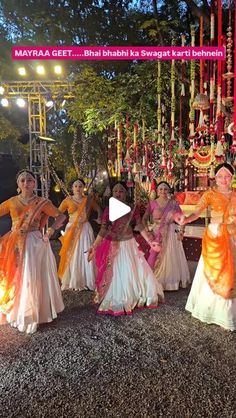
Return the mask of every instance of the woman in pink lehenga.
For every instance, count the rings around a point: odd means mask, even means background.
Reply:
[[[188,266],[182,244],[182,233],[178,232],[178,227],[174,222],[178,220],[182,214],[182,212],[177,202],[173,198],[169,198],[170,188],[169,184],[163,181],[158,184],[157,189],[158,197],[155,201],[150,201],[146,211],[143,217],[143,222],[145,227],[152,230],[153,238],[154,241],[160,245],[159,253],[151,249],[149,255],[148,262],[154,271],[154,275],[162,285],[164,290],[178,290],[179,287],[186,287],[190,282],[190,275]],[[148,225],[148,219],[152,219],[150,225]]]
[[[97,295],[96,300],[100,305],[98,309],[98,313],[102,313],[116,315],[131,314],[135,307],[157,307],[159,299],[163,299],[163,294],[162,287],[155,278],[143,254],[139,249],[136,240],[134,239],[132,229],[130,225],[134,220],[137,226],[141,225],[139,214],[135,208],[129,213],[125,215],[113,222],[109,222],[109,214],[108,208],[104,210],[102,226],[98,236],[89,251],[89,259],[96,257],[97,274],[96,279],[96,287]],[[122,202],[126,202],[127,194],[127,189],[123,183],[117,183],[113,189],[113,196]],[[144,231],[140,231],[148,242],[148,234]],[[149,242],[149,243],[155,251],[156,245]]]

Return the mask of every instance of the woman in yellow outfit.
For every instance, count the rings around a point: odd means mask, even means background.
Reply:
[[[17,182],[19,194],[0,204],[0,217],[6,214],[10,214],[12,221],[11,231],[0,238],[0,325],[7,322],[22,332],[32,333],[36,331],[39,323],[52,321],[64,308],[60,287],[58,281],[56,263],[49,241],[50,235],[63,224],[65,218],[51,202],[43,197],[39,197],[34,194],[36,183],[34,174],[28,170],[23,170],[17,174]],[[47,222],[48,217],[57,218],[52,226],[44,236],[41,231]]]
[[[94,241],[94,236],[93,231],[88,219],[91,210],[94,210],[98,212],[98,217],[97,221],[99,223],[100,209],[96,202],[88,196],[84,196],[83,192],[85,185],[84,181],[80,178],[72,183],[72,195],[64,199],[59,207],[59,211],[64,212],[68,211],[69,219],[64,235],[60,238],[62,245],[60,253],[60,261],[58,275],[62,282],[62,290],[68,289],[81,290],[87,289],[94,290],[95,286],[95,266],[93,262],[89,263],[87,259],[87,251],[92,245]]]
[[[202,211],[209,206],[211,210],[211,219],[210,223],[205,231],[202,242],[202,254],[200,258],[186,306],[186,310],[190,311],[193,317],[209,324],[218,324],[224,328],[232,331],[236,329],[236,298],[235,277],[236,255],[236,224],[235,220],[236,208],[236,192],[231,190],[231,184],[234,173],[234,169],[229,163],[224,163],[217,166],[215,171],[216,187],[208,190],[203,195],[194,213],[180,222],[183,225],[197,219]]]

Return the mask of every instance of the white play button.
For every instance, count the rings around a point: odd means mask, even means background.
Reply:
[[[116,220],[125,215],[131,211],[131,208],[127,205],[123,203],[117,199],[113,197],[112,196],[109,200],[109,220],[112,222]]]

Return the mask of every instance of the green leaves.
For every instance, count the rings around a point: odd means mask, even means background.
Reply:
[[[19,134],[18,130],[13,126],[11,122],[6,119],[3,115],[0,115],[0,140],[3,140],[9,137],[13,137]]]

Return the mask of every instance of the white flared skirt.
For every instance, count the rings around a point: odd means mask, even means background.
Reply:
[[[203,258],[201,255],[198,265],[186,306],[187,311],[191,312],[192,316],[208,324],[216,324],[231,331],[236,330],[236,298],[230,299],[225,299],[211,290],[204,273],[204,265]],[[207,228],[211,228],[211,232],[217,234],[217,225],[210,224]]]
[[[19,329],[19,331],[33,332],[37,329],[37,324],[50,322],[57,317],[57,313],[61,312],[64,308],[61,291],[57,275],[57,268],[55,258],[50,245],[50,241],[44,242],[39,231],[29,232],[26,239],[25,252],[23,263],[21,288],[16,298],[13,306],[10,312],[6,316],[2,316],[1,321],[8,322],[13,326]]]
[[[93,290],[95,289],[95,265],[94,261],[88,262],[87,258],[88,256],[87,250],[91,247],[94,241],[94,236],[92,228],[89,222],[83,224],[81,233],[78,241],[76,244],[74,252],[71,258],[68,263],[68,265],[62,278],[62,290],[71,289],[78,290],[82,290],[86,289]],[[67,223],[66,231],[70,227],[71,223]]]
[[[134,238],[129,240],[120,242],[119,251],[115,258],[113,266],[113,274],[111,282],[107,292],[98,309],[98,313],[103,313],[115,315],[131,314],[133,309],[136,307],[145,307],[153,308],[157,307],[159,300],[164,300],[164,296],[162,287],[155,278],[152,271],[143,254],[138,248],[138,244]]]
[[[176,226],[175,224],[170,224],[168,230],[167,240],[165,250],[159,263],[156,269],[154,269],[154,274],[158,281],[158,282],[162,284],[164,290],[170,291],[174,290],[178,290],[180,287],[184,288],[188,286],[191,281],[190,277],[190,273],[187,261],[183,247],[182,242],[177,239],[177,233],[175,232]]]

